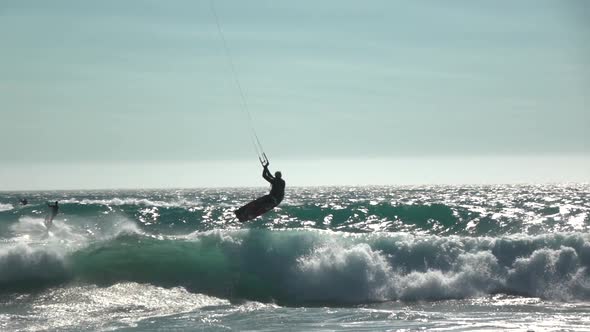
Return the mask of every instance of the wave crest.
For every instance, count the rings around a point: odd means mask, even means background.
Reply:
[[[67,279],[69,275],[69,270],[64,255],[57,251],[49,249],[45,247],[34,248],[24,244],[17,244],[12,246],[0,248],[0,288],[10,291],[19,290],[29,290],[49,286],[63,281]]]

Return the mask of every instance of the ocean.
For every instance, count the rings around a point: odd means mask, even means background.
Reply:
[[[287,188],[286,198],[277,209],[251,222],[237,223],[232,210],[267,192],[268,188],[249,188],[107,191],[0,192],[0,331],[161,331],[180,330],[203,331],[383,331],[401,330],[488,331],[506,330],[529,331],[590,331],[590,184],[549,185],[319,187]],[[46,203],[58,200],[61,208],[50,230],[42,223],[49,210]],[[20,205],[20,198],[28,198],[29,205]]]

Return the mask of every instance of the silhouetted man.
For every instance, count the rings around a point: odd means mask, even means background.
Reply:
[[[282,178],[282,175],[280,171],[275,172],[275,176],[273,177],[268,169],[269,163],[267,160],[263,165],[263,171],[262,175],[264,179],[268,181],[271,185],[271,190],[269,194],[270,198],[276,207],[282,201],[284,197],[285,186],[285,182]]]
[[[284,197],[285,186],[286,186],[285,182],[282,178],[282,175],[280,171],[275,172],[273,177],[268,169],[269,163],[266,159],[262,161],[263,169],[262,177],[271,184],[271,189],[269,194],[261,197],[243,206],[234,212],[241,222],[253,219],[271,210],[275,207],[280,204]]]

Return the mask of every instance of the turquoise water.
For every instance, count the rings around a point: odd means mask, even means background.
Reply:
[[[590,330],[590,185],[574,185],[290,188],[280,208],[250,223],[234,221],[232,210],[266,192],[265,188],[126,191],[0,192],[0,330],[45,330],[223,330],[380,331],[402,329],[489,330]],[[42,223],[48,210],[44,202],[60,200],[60,211],[49,231]],[[29,198],[29,205],[18,204],[21,197]]]

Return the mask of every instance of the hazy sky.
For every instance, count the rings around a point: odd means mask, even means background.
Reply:
[[[349,184],[537,182],[556,181],[590,181],[590,1],[527,0],[383,1],[239,1],[215,0],[215,7],[260,138],[274,166],[282,168],[289,185]],[[0,189],[26,189],[177,186],[190,187],[264,184],[248,134],[249,129],[209,1],[84,1],[0,0]]]

